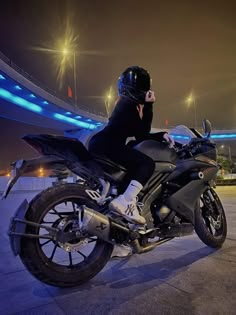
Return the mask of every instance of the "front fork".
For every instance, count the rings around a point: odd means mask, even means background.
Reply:
[[[214,196],[215,194],[214,189],[213,191],[211,187],[207,187],[209,188],[204,192],[203,196],[204,202],[204,206],[205,206],[207,207],[205,215],[209,218],[208,219],[212,225],[216,230],[220,228],[221,226],[221,214],[219,210],[219,207],[216,196]],[[205,203],[206,201],[207,205],[205,205]],[[205,199],[204,197],[205,195]]]

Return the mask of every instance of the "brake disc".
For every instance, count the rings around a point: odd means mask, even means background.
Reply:
[[[83,239],[79,238],[75,238],[75,239],[69,242],[61,243],[63,242],[58,242],[58,245],[63,249],[68,252],[75,252],[79,250],[82,245],[86,245],[88,243],[88,239],[86,238]],[[61,231],[67,232],[71,230],[72,230],[73,224],[74,223],[72,219],[67,217],[62,219],[57,226]]]

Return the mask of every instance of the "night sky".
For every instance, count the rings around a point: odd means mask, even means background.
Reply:
[[[164,127],[167,118],[170,126],[181,124],[194,125],[194,107],[186,108],[185,99],[192,90],[196,98],[198,126],[206,116],[216,129],[236,129],[236,25],[236,1],[201,0],[197,1],[164,1],[106,0],[60,1],[56,0],[24,1],[1,1],[0,16],[0,50],[22,68],[44,84],[65,96],[68,84],[73,86],[73,74],[72,67],[67,66],[61,90],[57,78],[56,54],[38,50],[34,48],[59,49],[58,45],[69,31],[77,38],[76,42],[78,55],[76,59],[77,67],[78,104],[105,114],[103,96],[111,85],[115,92],[118,76],[127,66],[138,65],[148,69],[152,76],[153,86],[157,99],[154,111],[153,127]],[[23,133],[41,132],[41,129],[0,118],[0,141],[4,143],[0,161],[0,169],[12,159],[30,155],[29,150],[17,140]],[[15,149],[7,153],[6,143]],[[17,149],[23,152],[16,153]]]

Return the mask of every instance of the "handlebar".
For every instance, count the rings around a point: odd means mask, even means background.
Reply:
[[[190,157],[197,153],[197,150],[200,149],[203,144],[206,144],[211,145],[215,147],[215,144],[208,138],[192,138],[190,142],[188,144],[184,144],[184,145],[178,143],[178,145],[174,147],[174,148],[176,152],[180,158],[186,158],[186,156],[188,156]]]

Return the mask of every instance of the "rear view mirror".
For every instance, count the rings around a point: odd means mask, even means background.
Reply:
[[[203,129],[206,136],[209,138],[212,130],[212,127],[210,121],[206,119],[204,119],[202,125],[203,125]]]

